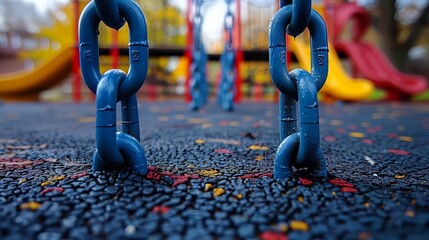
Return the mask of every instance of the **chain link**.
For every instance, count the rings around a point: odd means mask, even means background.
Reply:
[[[193,18],[193,37],[192,58],[191,71],[192,75],[190,81],[190,85],[192,100],[189,106],[193,111],[199,110],[202,106],[206,104],[208,99],[208,88],[206,66],[208,59],[206,51],[201,39],[202,29],[203,17],[201,13],[202,0],[194,0],[196,11]]]
[[[223,109],[227,111],[232,111],[234,108],[234,99],[236,90],[234,83],[237,73],[234,65],[236,57],[236,52],[234,48],[233,37],[234,24],[235,22],[234,16],[231,10],[232,0],[226,0],[227,7],[227,11],[225,15],[224,22],[224,28],[226,33],[226,37],[224,51],[221,57],[221,69],[222,71],[221,80],[218,93],[218,100]]]
[[[288,34],[294,37],[295,37],[302,33],[307,27],[309,23],[312,7],[311,9],[312,1],[310,0],[280,0],[280,7],[283,7],[288,5],[292,5],[293,10],[292,11],[292,17],[290,23],[287,28],[287,30]]]
[[[326,26],[322,18],[316,11],[311,10],[308,23],[305,27],[309,29],[311,38],[311,73],[300,69],[296,69],[288,73],[287,67],[285,30],[291,27],[293,15],[300,19],[300,14],[307,14],[294,6],[288,5],[282,7],[272,18],[269,29],[269,55],[270,71],[274,84],[280,91],[280,137],[281,143],[276,153],[274,167],[274,177],[278,179],[290,177],[294,175],[293,166],[297,169],[296,175],[323,179],[324,181],[327,177],[326,163],[322,151],[319,146],[320,140],[318,106],[317,93],[325,83],[328,72],[328,46]],[[300,118],[300,132],[297,132],[297,116],[296,102],[298,103]],[[286,0],[279,3],[285,4]],[[296,29],[301,28],[298,25]],[[294,4],[298,1],[293,1]]]
[[[112,170],[127,167],[141,174],[147,174],[147,160],[142,147],[139,142],[140,136],[138,106],[136,94],[145,81],[148,65],[148,52],[147,27],[145,17],[139,6],[133,0],[115,0],[106,5],[100,5],[101,1],[91,1],[82,12],[79,29],[79,41],[80,63],[84,79],[90,90],[96,94],[96,149],[93,159],[93,171]],[[110,27],[117,29],[124,25],[125,21],[129,23],[130,29],[129,58],[130,65],[128,73],[115,69],[109,70],[104,75],[100,73],[99,59],[98,30],[99,24],[102,20]],[[116,105],[121,100],[122,112],[122,132],[116,132]]]
[[[117,0],[109,0],[109,2],[107,5],[105,0],[94,0],[96,10],[102,21],[109,27],[118,30],[125,24],[125,19],[120,15]]]

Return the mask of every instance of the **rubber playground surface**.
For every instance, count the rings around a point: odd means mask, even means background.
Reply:
[[[190,112],[184,102],[165,102],[157,103],[139,102],[142,143],[149,161],[150,173],[145,177],[126,170],[115,172],[91,172],[91,163],[95,145],[95,104],[5,104],[0,107],[0,239],[427,239],[429,230],[429,105],[421,103],[383,103],[320,105],[321,146],[328,164],[329,179],[324,183],[294,178],[276,181],[272,177],[274,154],[279,143],[278,128],[278,106],[273,103],[245,103],[237,105],[234,113],[226,113],[213,103],[198,112]]]

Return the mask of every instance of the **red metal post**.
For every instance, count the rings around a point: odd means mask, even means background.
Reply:
[[[193,25],[191,20],[192,16],[192,6],[193,0],[188,0],[187,3],[186,21],[187,27],[186,43],[185,58],[187,59],[188,65],[186,72],[185,91],[185,101],[189,103],[192,99],[191,93],[189,85],[190,84],[191,72],[190,67],[192,63],[192,54],[193,34]]]
[[[112,68],[117,69],[119,68],[119,54],[118,37],[118,31],[117,31],[114,29],[112,29],[112,42],[110,50],[110,54],[112,59]]]
[[[278,103],[279,101],[279,97],[280,93],[278,89],[275,86],[275,89],[274,102]],[[290,61],[292,57],[290,51],[287,51],[286,56],[288,65],[289,63],[290,65]],[[276,11],[280,9],[280,1],[275,0],[276,2]],[[286,35],[286,42],[288,38]]]
[[[75,0],[73,1],[74,13],[74,23],[75,27],[74,29],[75,41],[73,59],[72,70],[73,74],[72,91],[72,98],[74,102],[81,102],[81,75],[80,71],[79,54],[79,45],[78,47],[79,42],[78,29],[80,10],[79,4],[79,0]]]
[[[236,13],[236,39],[236,57],[235,64],[236,72],[235,87],[237,91],[236,95],[235,96],[235,102],[240,102],[242,97],[242,89],[241,91],[242,81],[240,69],[243,57],[242,48],[241,19],[241,0],[236,0],[237,3],[236,8],[237,6]]]

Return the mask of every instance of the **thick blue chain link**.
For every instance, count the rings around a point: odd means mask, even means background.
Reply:
[[[126,23],[125,19],[120,15],[117,0],[109,0],[109,4],[106,4],[106,0],[94,0],[96,10],[102,21],[109,27],[118,30]]]
[[[207,72],[206,66],[208,59],[208,57],[203,43],[201,38],[202,26],[203,18],[201,12],[202,0],[196,0],[195,2],[196,12],[193,19],[193,39],[194,41],[192,49],[192,58],[191,71],[192,75],[190,81],[190,85],[192,100],[189,105],[190,109],[196,111],[198,110],[207,103],[208,99],[209,89],[208,91]]]
[[[234,48],[233,42],[234,16],[232,13],[231,8],[232,0],[226,0],[227,7],[227,11],[224,20],[224,27],[227,34],[225,44],[224,51],[221,57],[221,69],[222,71],[221,80],[218,93],[218,100],[223,109],[227,111],[232,111],[234,108],[234,99],[236,90],[235,89],[234,81],[236,77],[235,60],[236,56],[236,52]]]
[[[311,73],[298,69],[288,73],[286,57],[286,29],[289,29],[293,16],[301,14],[298,10],[294,12],[296,8],[290,5],[281,8],[273,17],[270,24],[269,33],[269,52],[270,72],[274,83],[281,93],[280,100],[280,137],[281,143],[276,153],[274,173],[275,178],[280,179],[293,176],[294,172],[292,166],[298,170],[296,173],[301,176],[310,176],[315,178],[326,179],[327,175],[326,163],[322,152],[319,146],[320,142],[318,107],[317,93],[325,83],[328,72],[328,47],[326,26],[321,16],[316,11],[312,10],[311,11],[307,27],[309,29],[311,37],[311,60],[312,66]],[[300,132],[297,132],[296,101],[299,105],[300,121]],[[302,1],[293,1],[294,4]],[[284,4],[285,0],[280,3]]]
[[[96,94],[96,149],[93,159],[93,171],[110,170],[127,167],[141,174],[147,174],[147,161],[144,151],[139,142],[140,138],[138,107],[136,94],[145,81],[148,67],[148,52],[147,27],[145,17],[139,6],[133,0],[115,0],[104,5],[99,1],[91,1],[82,12],[79,29],[79,41],[80,63],[84,79],[90,90]],[[101,19],[108,25],[116,29],[124,25],[124,18],[130,27],[129,61],[130,65],[128,73],[116,69],[110,70],[101,76],[99,63],[98,28]],[[122,132],[116,132],[116,105],[121,100],[122,112]]]
[[[283,7],[288,5],[292,5],[292,17],[290,23],[287,28],[287,30],[288,34],[294,37],[295,37],[302,33],[307,27],[309,23],[311,14],[312,6],[311,8],[312,2],[311,0],[280,0],[280,7]]]

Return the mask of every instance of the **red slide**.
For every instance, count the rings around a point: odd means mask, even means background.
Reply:
[[[334,29],[334,45],[337,51],[345,53],[350,59],[356,72],[373,81],[376,86],[389,90],[395,98],[404,99],[408,98],[412,95],[420,93],[427,89],[428,85],[428,80],[421,76],[407,74],[401,72],[394,67],[380,49],[369,43],[360,40],[369,26],[369,16],[364,8],[352,3],[338,4],[334,8],[333,23]],[[349,21],[354,21],[352,41],[344,41],[338,40],[341,33],[344,29],[346,25]]]

